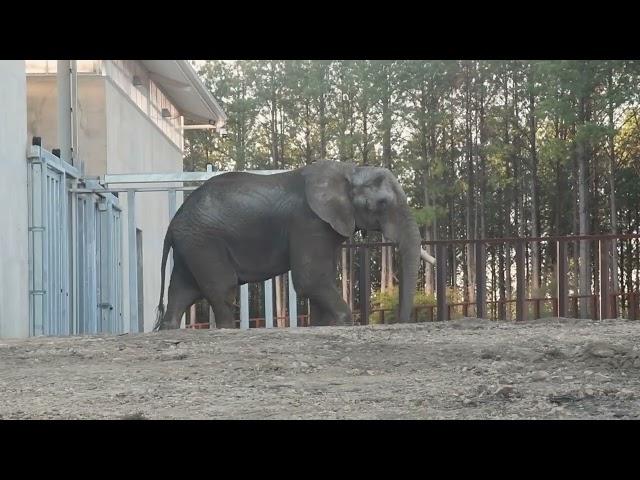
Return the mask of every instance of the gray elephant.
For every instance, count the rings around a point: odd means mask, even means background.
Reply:
[[[401,187],[389,170],[377,167],[359,166],[350,163],[322,160],[292,171],[270,175],[232,172],[211,178],[189,196],[171,221],[165,238],[161,267],[162,281],[156,329],[178,328],[183,314],[195,301],[205,298],[213,308],[218,328],[234,327],[233,306],[237,286],[245,283],[263,281],[291,270],[293,285],[298,295],[310,299],[311,325],[352,324],[351,312],[337,288],[335,276],[340,245],[357,230],[381,231],[388,240],[398,243],[400,257],[400,285],[399,322],[409,322],[414,297],[420,258],[432,261],[420,247],[420,234]],[[163,302],[166,261],[169,249],[173,248],[174,265],[168,291],[168,304],[165,312]]]

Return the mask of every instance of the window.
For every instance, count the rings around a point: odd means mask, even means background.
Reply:
[[[26,60],[25,62],[26,74],[57,74],[57,60]],[[77,73],[96,74],[102,74],[102,60],[76,60]]]

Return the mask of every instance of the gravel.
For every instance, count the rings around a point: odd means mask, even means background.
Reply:
[[[550,319],[510,324],[472,318],[441,323],[285,329],[219,330],[180,330],[121,336],[47,337],[0,341],[0,419],[636,419],[640,414],[640,322],[617,320],[598,321],[567,319]]]

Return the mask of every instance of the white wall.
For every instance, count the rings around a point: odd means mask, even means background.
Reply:
[[[140,109],[109,80],[106,80],[106,91],[107,173],[182,172],[182,153]],[[145,331],[149,331],[153,328],[160,291],[160,267],[164,236],[169,223],[168,196],[165,192],[137,193],[136,200],[136,211],[137,227],[142,230],[143,244],[143,259],[144,323]],[[128,259],[125,255],[122,268],[125,273],[123,297],[123,308],[126,330],[129,325],[129,310]],[[123,231],[127,231],[127,208],[125,195],[120,195],[123,208]],[[128,235],[124,234],[123,251],[127,252]],[[168,285],[170,269],[167,264],[165,290]],[[180,206],[180,195],[178,200]]]
[[[26,156],[27,142],[27,112],[25,62],[13,60],[0,60],[0,168],[3,172],[0,176],[0,217],[2,224],[0,231],[0,338],[28,337],[28,235],[27,166]]]
[[[78,75],[78,149],[77,156],[85,163],[85,174],[92,176],[103,174],[106,167],[106,133],[105,94],[104,90],[105,78],[97,75]],[[42,138],[42,147],[49,151],[59,147],[57,132],[58,113],[57,94],[57,76],[49,76],[29,75],[27,79],[27,100],[28,118],[27,129],[29,142],[35,135]]]

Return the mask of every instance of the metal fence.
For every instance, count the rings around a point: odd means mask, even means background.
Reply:
[[[223,171],[106,175],[98,180],[83,179],[79,171],[40,147],[34,146],[29,153],[29,223],[30,335],[59,335],[101,333],[120,333],[125,331],[124,318],[128,310],[130,332],[142,331],[137,294],[138,279],[135,205],[136,195],[151,191],[166,191],[170,218],[177,210],[176,192],[194,190],[201,183]],[[640,235],[598,235],[588,236],[430,241],[422,243],[435,254],[437,264],[431,275],[436,300],[433,304],[416,305],[412,314],[415,321],[445,320],[459,316],[473,316],[502,320],[536,318],[543,316],[584,316],[585,310],[591,318],[608,318],[620,316],[636,319],[640,316],[639,280],[621,289],[614,280],[626,266],[619,263],[616,272],[612,271],[611,253],[615,250],[622,258],[622,242],[636,242],[636,249],[640,252]],[[237,325],[241,328],[309,326],[308,303],[297,296],[289,272],[278,279],[285,287],[286,304],[279,314],[274,309],[274,280],[239,287]],[[371,305],[371,295],[380,278],[380,248],[394,244],[379,242],[350,242],[342,247],[353,252],[354,274],[349,280],[348,300],[352,307],[355,325],[393,321],[393,310]],[[588,290],[578,288],[578,250],[583,247],[591,241]],[[537,288],[531,284],[531,253],[534,246],[547,254],[546,264],[539,270],[547,273]],[[211,328],[216,322],[209,306],[204,322],[187,314],[186,328]],[[497,299],[495,265],[500,258],[506,272]],[[127,224],[123,227],[117,193],[127,196]],[[123,282],[128,278],[129,304],[123,311],[122,298]],[[129,260],[129,272],[122,271],[122,259],[125,254]],[[122,249],[124,235],[128,236],[128,251]],[[280,171],[254,171],[260,174],[272,174]],[[432,269],[432,265],[424,264],[421,270]]]
[[[437,264],[433,271],[435,300],[434,304],[414,306],[413,320],[447,320],[458,316],[520,321],[548,317],[567,317],[601,319],[616,318],[640,319],[640,280],[635,269],[621,261],[632,252],[635,256],[640,250],[640,234],[616,235],[600,235],[538,237],[471,240],[422,241],[422,246],[433,247]],[[378,314],[384,324],[385,314],[393,313],[391,309],[370,308],[370,297],[377,272],[371,273],[371,253],[392,243],[368,242],[347,244],[344,248],[357,249],[359,259],[358,276],[358,299],[354,315],[357,324],[369,324],[371,314]],[[534,247],[540,251],[539,280],[534,281],[532,255]],[[584,249],[586,255],[586,277],[582,287],[579,252]],[[496,264],[502,262],[503,274],[496,271]],[[434,268],[425,263],[421,270]]]
[[[567,317],[601,319],[616,318],[640,319],[640,281],[636,271],[621,261],[613,262],[613,253],[622,260],[628,251],[636,255],[640,250],[640,234],[630,234],[497,239],[425,241],[421,244],[435,252],[436,266],[422,263],[420,289],[427,291],[425,269],[432,269],[434,303],[413,306],[412,321],[440,321],[463,317],[474,317],[518,321],[548,317]],[[352,252],[353,275],[348,282],[346,301],[352,306],[354,325],[395,322],[395,310],[371,304],[374,289],[380,285],[380,252],[382,247],[395,246],[388,242],[348,242],[341,247]],[[274,327],[272,292],[262,285],[253,285],[253,316],[249,318],[249,287],[245,284],[240,290],[239,319],[236,324],[241,328]],[[296,319],[286,325],[308,326],[311,320],[305,313],[307,305],[304,299],[298,299],[293,291],[282,314]],[[582,247],[589,251],[586,288],[580,288],[580,267],[579,252]],[[538,285],[534,284],[532,252],[535,247],[540,253]],[[209,328],[209,323],[198,316],[187,320],[187,328]],[[495,265],[501,262],[503,271],[501,275]],[[336,281],[341,281],[339,264]]]
[[[33,145],[28,153],[29,249],[29,335],[63,335],[122,332],[121,230],[120,211],[117,197],[102,191],[99,184],[83,180],[80,171],[39,146]],[[82,194],[75,192],[79,186],[92,189]]]

